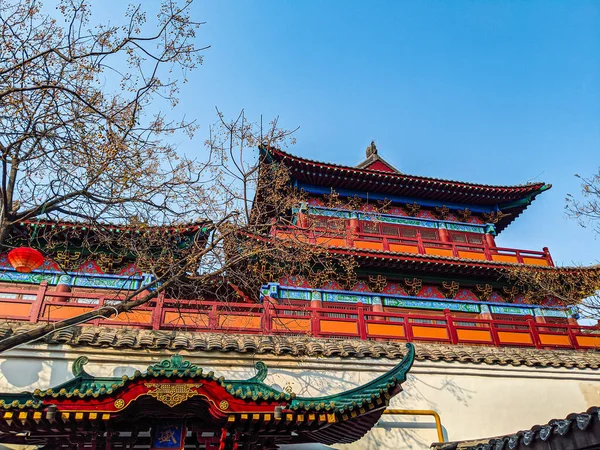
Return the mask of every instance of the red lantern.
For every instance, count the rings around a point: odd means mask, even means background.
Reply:
[[[39,267],[44,263],[45,258],[38,250],[28,247],[21,247],[11,250],[8,254],[8,262],[15,268],[17,272],[29,273]]]

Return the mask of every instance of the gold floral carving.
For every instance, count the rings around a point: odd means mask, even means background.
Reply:
[[[460,287],[459,283],[453,280],[449,282],[444,281],[442,282],[442,286],[444,291],[445,297],[448,299],[453,299],[456,295],[457,294]]]
[[[446,220],[449,214],[449,208],[444,205],[441,207],[435,207],[435,214],[437,217],[438,218],[442,220]]]
[[[122,399],[118,399],[114,401],[114,407],[118,409],[122,409],[125,405],[125,401]]]
[[[81,252],[74,252],[72,253],[68,250],[64,251],[58,251],[53,258],[60,266],[66,269],[74,269],[78,260],[79,260],[81,256]]]
[[[499,222],[499,220],[506,216],[510,215],[511,214],[506,214],[501,211],[494,212],[494,211],[490,213],[483,213],[482,215],[482,219],[483,217],[485,223],[490,223],[495,224]]]
[[[145,387],[149,388],[147,394],[170,407],[174,407],[191,398],[198,395],[197,389],[203,385],[201,384],[179,384],[171,383],[167,384],[159,383],[145,383]]]
[[[417,278],[413,278],[412,280],[408,279],[404,280],[405,284],[407,287],[407,293],[412,296],[417,296],[422,287],[422,280]]]
[[[123,258],[116,258],[112,255],[107,255],[100,253],[96,261],[100,268],[106,273],[112,272],[113,266],[122,262]]]
[[[489,300],[493,292],[493,289],[491,285],[487,284],[483,285],[478,284],[476,285],[476,289],[478,292],[478,296],[479,300],[484,301],[485,301]]]
[[[228,401],[224,400],[222,400],[219,404],[219,408],[222,410],[227,410],[229,408],[229,404]]]
[[[471,217],[472,213],[468,208],[463,209],[465,210],[458,209],[460,210],[457,210],[457,214],[462,222],[468,222]]]
[[[376,293],[381,293],[387,285],[387,281],[386,277],[379,274],[375,277],[376,276],[369,276],[368,281],[369,279],[369,284],[372,291]]]
[[[421,207],[418,203],[414,202],[413,204],[408,204],[408,202],[405,206],[406,211],[409,216],[417,216],[417,215],[419,212]]]
[[[512,303],[519,293],[519,289],[515,286],[511,286],[511,288],[503,287],[503,291],[505,295],[509,297],[510,302]]]

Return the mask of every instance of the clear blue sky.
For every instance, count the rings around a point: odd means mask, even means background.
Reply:
[[[554,187],[539,197],[527,211],[498,237],[498,245],[538,250],[548,245],[557,263],[597,263],[600,259],[600,238],[564,216],[564,195],[579,192],[579,182],[573,174],[591,175],[600,165],[600,1],[519,1],[424,1],[235,1],[213,0],[194,4],[194,18],[208,22],[199,32],[200,42],[211,46],[201,67],[191,75],[178,111],[197,118],[202,127],[193,142],[182,142],[181,149],[199,155],[210,123],[215,122],[215,105],[229,116],[244,108],[251,119],[279,117],[283,127],[300,127],[293,152],[309,158],[354,165],[363,159],[365,146],[374,138],[382,156],[406,173],[493,184],[518,184],[541,179]]]

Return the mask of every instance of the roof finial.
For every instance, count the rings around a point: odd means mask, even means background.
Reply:
[[[374,141],[371,141],[371,143],[366,149],[366,154],[367,158],[368,158],[373,155],[377,155],[377,148]]]

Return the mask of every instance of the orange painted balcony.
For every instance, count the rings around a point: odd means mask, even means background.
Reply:
[[[545,248],[541,251],[528,250],[498,247],[491,247],[483,239],[481,244],[456,242],[445,242],[423,238],[421,232],[417,232],[415,237],[388,236],[361,232],[352,232],[345,230],[333,231],[329,229],[304,229],[292,226],[275,226],[270,233],[276,237],[327,246],[370,250],[457,258],[543,266],[554,266],[549,250]]]
[[[206,301],[169,299],[160,296],[146,304],[109,320],[94,319],[82,326],[92,325],[161,330],[175,330],[262,335],[306,335],[316,337],[342,337],[365,340],[429,342],[478,345],[568,349],[600,349],[600,326],[581,326],[574,324],[538,323],[530,315],[514,321],[465,317],[454,317],[448,312],[376,312],[368,305],[359,304],[316,307],[305,305],[278,304],[268,295],[260,304],[210,302]],[[0,320],[39,323],[50,323],[91,311],[105,305],[121,301],[117,298],[99,293],[63,293],[50,291],[44,282],[36,289],[11,289],[0,286]]]

